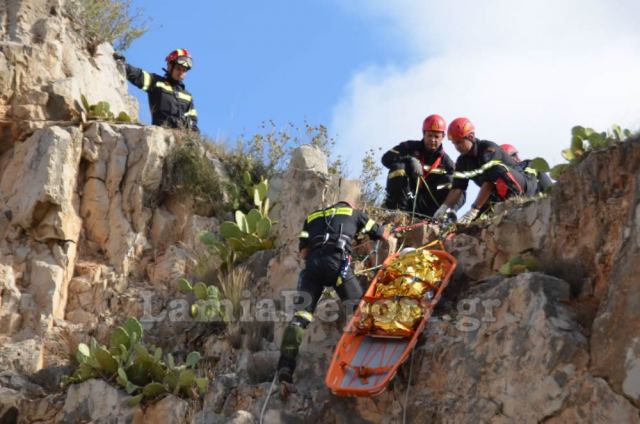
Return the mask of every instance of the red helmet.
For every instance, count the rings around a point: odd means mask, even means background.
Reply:
[[[518,151],[513,145],[509,144],[503,144],[499,146],[501,147],[501,149],[505,151],[508,155],[512,156],[516,156],[518,155]]]
[[[436,114],[428,115],[423,122],[422,131],[433,131],[446,132],[446,121],[441,116]]]
[[[189,53],[186,49],[176,49],[169,53],[165,59],[168,64],[176,63],[181,65],[188,69],[192,69],[192,58]]]
[[[475,131],[475,127],[470,120],[464,117],[460,117],[453,120],[450,124],[448,128],[448,138],[453,141],[457,141],[461,140],[469,135]]]

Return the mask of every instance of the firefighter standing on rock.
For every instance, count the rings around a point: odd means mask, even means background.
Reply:
[[[382,156],[382,164],[389,169],[386,191],[385,207],[389,209],[397,209],[409,212],[413,211],[415,195],[415,212],[422,215],[432,216],[445,199],[451,187],[454,164],[452,160],[444,151],[442,144],[446,130],[446,122],[441,116],[434,114],[426,117],[422,126],[423,140],[408,140],[397,145]],[[463,195],[454,206],[456,210],[464,204],[465,197]]]
[[[148,97],[152,118],[153,125],[187,129],[199,132],[197,112],[195,108],[192,95],[187,91],[183,82],[187,72],[193,67],[192,58],[186,49],[175,49],[166,58],[167,68],[164,76],[157,75],[125,63],[127,79],[134,85],[148,93]],[[125,57],[115,52],[113,57],[118,61],[125,62]]]
[[[302,342],[305,330],[313,319],[313,314],[325,287],[333,287],[343,301],[352,301],[355,306],[364,293],[350,266],[352,243],[358,233],[368,234],[374,240],[379,239],[388,240],[392,238],[388,229],[372,221],[364,211],[356,209],[348,202],[341,201],[327,208],[315,211],[306,218],[299,239],[300,258],[305,259],[305,266],[299,277],[297,290],[303,294],[294,301],[294,317],[285,330],[282,341],[278,366],[278,380],[282,383],[291,383],[299,348]]]

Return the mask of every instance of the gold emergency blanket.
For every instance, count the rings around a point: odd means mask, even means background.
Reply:
[[[409,298],[404,298],[399,300],[386,299],[382,299],[367,303],[361,309],[361,313],[359,321],[357,325],[359,330],[366,332],[376,331],[382,331],[385,335],[396,336],[407,336],[411,335],[413,330],[422,317],[422,308],[418,300]]]
[[[380,297],[408,296],[418,298],[422,297],[427,290],[438,286],[444,276],[444,271],[438,257],[426,250],[417,250],[405,254],[397,258],[388,266],[384,270],[382,275],[377,284],[375,296]]]

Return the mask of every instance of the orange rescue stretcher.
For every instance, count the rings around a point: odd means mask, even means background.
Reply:
[[[398,368],[409,356],[449,281],[458,261],[445,250],[428,250],[434,244],[428,244],[402,256],[397,253],[388,257],[375,276],[338,343],[326,376],[325,382],[333,394],[341,396],[374,396],[383,392],[396,373]]]

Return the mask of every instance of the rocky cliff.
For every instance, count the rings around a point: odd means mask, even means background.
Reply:
[[[198,215],[187,196],[162,191],[166,158],[180,142],[176,134],[158,127],[100,122],[82,123],[78,116],[81,93],[92,103],[107,99],[115,110],[136,111],[122,76],[111,59],[111,46],[103,45],[91,56],[69,21],[62,0],[6,0],[0,3],[0,338],[0,422],[256,423],[271,386],[285,316],[257,326],[241,325],[239,332],[195,323],[178,308],[187,297],[177,289],[178,278],[193,275],[203,247],[196,236],[203,230],[218,232],[219,217]],[[640,241],[640,139],[590,153],[581,164],[565,173],[546,198],[504,206],[491,221],[461,229],[445,245],[459,260],[459,270],[426,331],[426,339],[384,394],[367,400],[332,396],[324,384],[324,376],[343,323],[315,321],[307,331],[296,376],[296,390],[285,402],[272,395],[263,417],[266,423],[315,421],[340,423],[391,422],[416,422],[640,422],[640,289],[637,282]],[[140,317],[151,340],[178,355],[194,348],[203,353],[210,382],[206,397],[199,403],[168,396],[146,407],[123,407],[129,395],[100,379],[60,389],[60,376],[70,373],[76,346],[92,336],[103,342],[112,326],[129,316]],[[307,211],[341,198],[358,199],[358,182],[340,180],[328,174],[326,160],[319,151],[306,145],[293,153],[286,171],[271,183],[269,196],[276,205],[271,216],[276,220],[275,249],[255,254],[245,262],[251,274],[249,300],[281,299],[280,290],[293,288],[302,265],[295,255],[297,234]],[[538,270],[505,278],[497,270],[516,254],[537,258]],[[422,228],[406,237],[419,245],[433,234],[434,228]],[[333,299],[327,296],[318,308],[332,308]]]
[[[127,94],[126,79],[112,59],[113,48],[108,44],[101,44],[92,55],[86,50],[86,43],[76,30],[78,23],[72,20],[73,2],[62,0],[3,0],[0,4],[0,153],[5,152],[15,141],[23,139],[35,129],[58,123],[65,125],[79,116],[81,95],[85,95],[91,105],[103,100],[109,102],[113,111],[125,111],[133,118],[137,117],[137,101]]]

